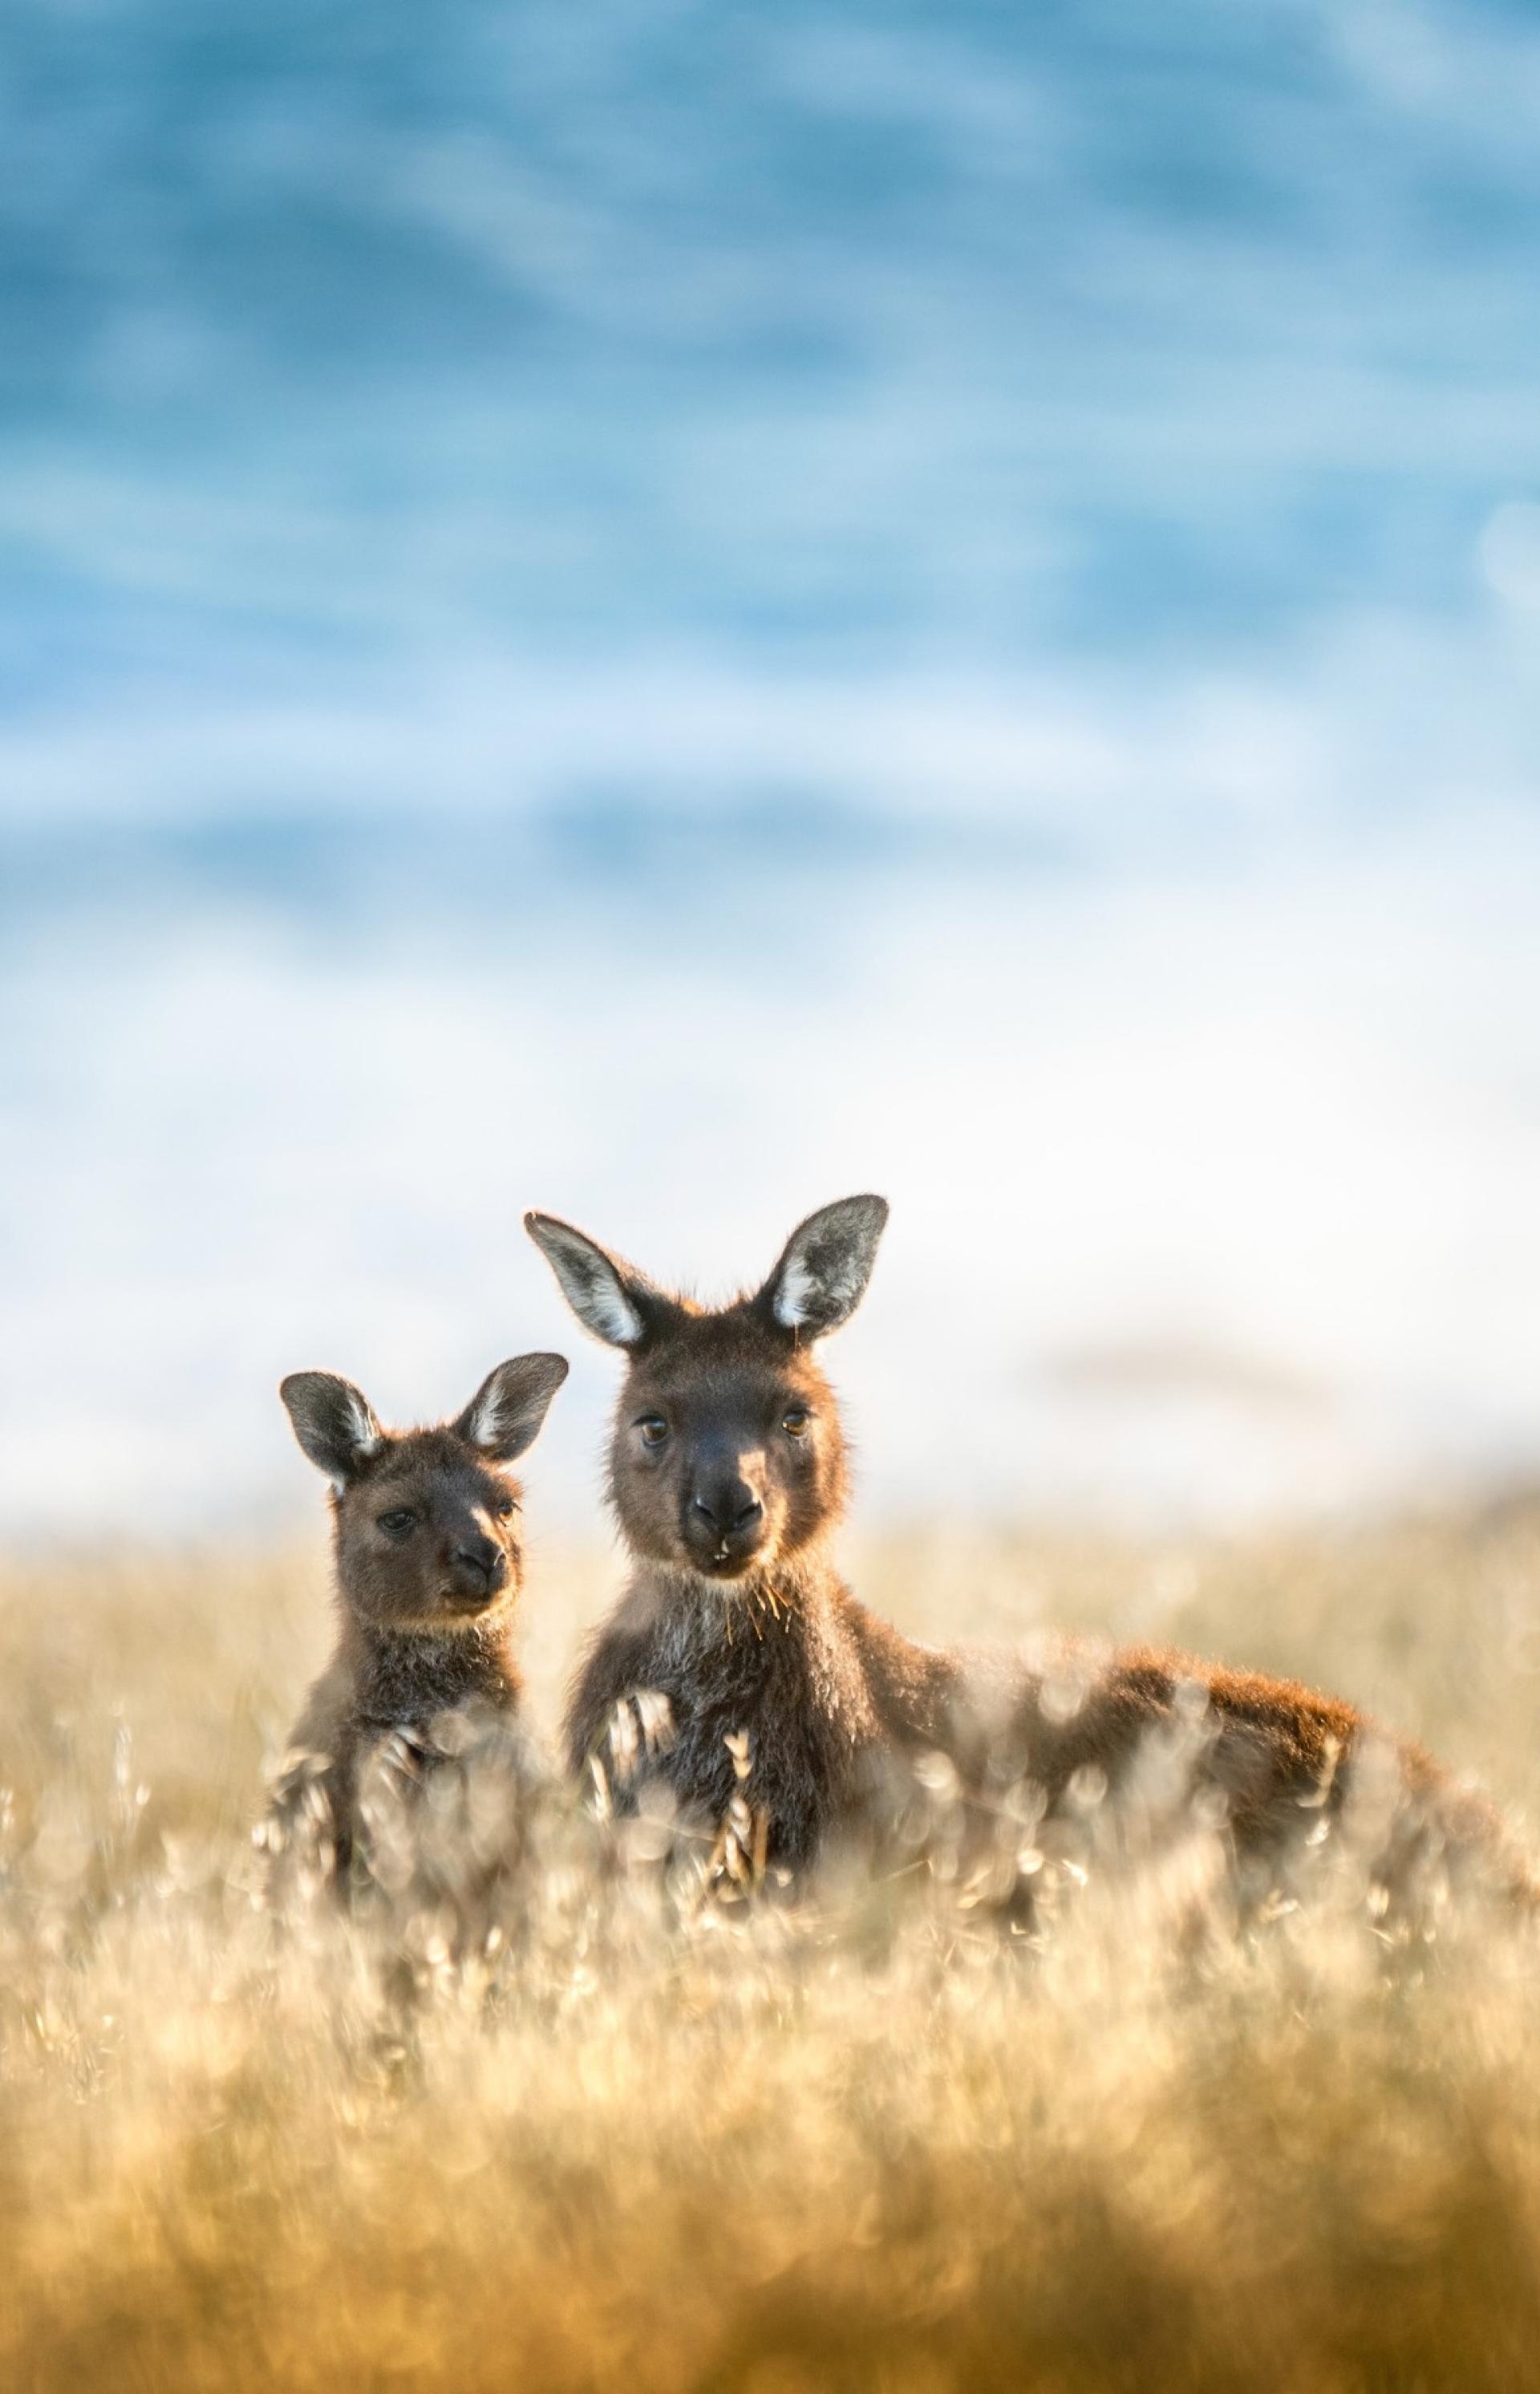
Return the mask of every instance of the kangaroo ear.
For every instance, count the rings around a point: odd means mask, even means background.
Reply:
[[[867,1285],[889,1208],[882,1197],[863,1194],[839,1201],[814,1213],[793,1232],[774,1269],[755,1302],[783,1328],[811,1339],[840,1327],[857,1309]]]
[[[340,1489],[384,1443],[385,1434],[368,1401],[354,1385],[338,1375],[315,1370],[293,1374],[281,1382],[280,1392],[300,1447],[310,1461]]]
[[[553,1353],[533,1353],[499,1363],[453,1426],[461,1436],[495,1462],[509,1464],[534,1443],[552,1399],[569,1373],[566,1359]]]
[[[581,1322],[604,1343],[633,1350],[643,1345],[667,1308],[667,1300],[637,1270],[567,1223],[533,1210],[523,1216],[526,1230],[551,1265],[566,1299]]]

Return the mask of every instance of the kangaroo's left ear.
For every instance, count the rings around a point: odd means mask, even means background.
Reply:
[[[504,1361],[494,1368],[453,1426],[457,1433],[495,1462],[510,1463],[533,1444],[554,1395],[568,1375],[567,1360],[554,1353],[533,1353]]]
[[[866,1289],[889,1207],[881,1196],[863,1194],[839,1201],[811,1215],[791,1236],[776,1266],[754,1302],[782,1328],[807,1338],[819,1337],[841,1326],[856,1309]]]

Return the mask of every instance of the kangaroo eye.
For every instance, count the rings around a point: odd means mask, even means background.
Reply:
[[[783,1415],[782,1427],[794,1439],[805,1436],[810,1417],[808,1408],[798,1405],[788,1408]]]
[[[644,1444],[652,1448],[657,1448],[668,1435],[668,1424],[660,1414],[651,1414],[640,1418],[638,1424]]]
[[[402,1538],[409,1534],[416,1523],[416,1515],[409,1509],[395,1509],[381,1514],[378,1518],[378,1526],[391,1537]]]
[[[498,1503],[496,1510],[500,1518],[508,1519],[519,1509],[518,1501],[510,1495],[506,1495]]]

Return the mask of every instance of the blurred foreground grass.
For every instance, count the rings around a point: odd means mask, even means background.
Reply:
[[[1217,1918],[1195,1937],[1191,1888],[1171,1871],[1085,1888],[1039,1938],[1010,1942],[960,1913],[944,1888],[867,1891],[801,1912],[671,1911],[645,1873],[614,1877],[571,1806],[548,1807],[522,1944],[471,1979],[442,1968],[403,2010],[366,1942],[328,1919],[280,1940],[241,1885],[262,1773],[327,1642],[320,1544],[302,1554],[12,1560],[0,1584],[0,2383],[16,2388],[630,2388],[950,2394],[953,2388],[1517,2389],[1540,2382],[1540,1950],[1488,1917],[1447,1916],[1434,1943],[1392,1953],[1362,1920],[1323,1902],[1241,1941]],[[1360,1701],[1484,1781],[1523,1824],[1540,1809],[1540,1508],[1516,1502],[1479,1514],[1347,1532],[1187,1546],[921,1531],[852,1554],[857,1586],[920,1635],[1008,1635],[1047,1621],[1181,1645],[1300,1676]],[[523,1640],[538,1717],[554,1720],[563,1672],[616,1574],[605,1554],[536,1554]]]

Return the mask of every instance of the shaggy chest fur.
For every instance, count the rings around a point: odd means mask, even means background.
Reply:
[[[507,1650],[508,1631],[506,1623],[473,1626],[444,1637],[373,1635],[346,1641],[339,1656],[339,1676],[346,1677],[350,1710],[361,1728],[424,1730],[437,1716],[469,1704],[503,1713],[515,1708],[521,1684]]]
[[[361,1790],[368,1778],[377,1810],[383,1799],[398,1813],[438,1773],[473,1750],[494,1751],[506,1776],[522,1757],[517,1722],[522,1684],[507,1649],[508,1625],[495,1622],[441,1638],[366,1632],[349,1619],[333,1663],[315,1684],[290,1740],[290,1760],[275,1793],[271,1815],[276,1846],[303,1834],[330,1848],[337,1875],[349,1872],[362,1830]],[[494,1723],[500,1731],[494,1748],[487,1745]]]
[[[827,1829],[856,1807],[884,1735],[859,1643],[835,1593],[815,1584],[781,1581],[732,1598],[683,1573],[639,1580],[596,1643],[573,1692],[567,1721],[568,1748],[576,1769],[594,1756],[605,1767],[621,1809],[634,1804],[639,1780],[654,1772],[666,1778],[684,1808],[718,1822],[737,1793],[767,1818],[769,1855],[792,1865],[810,1861]],[[644,1701],[650,1696],[665,1700],[665,1718]],[[735,1750],[747,1763],[747,1777],[740,1779]]]

